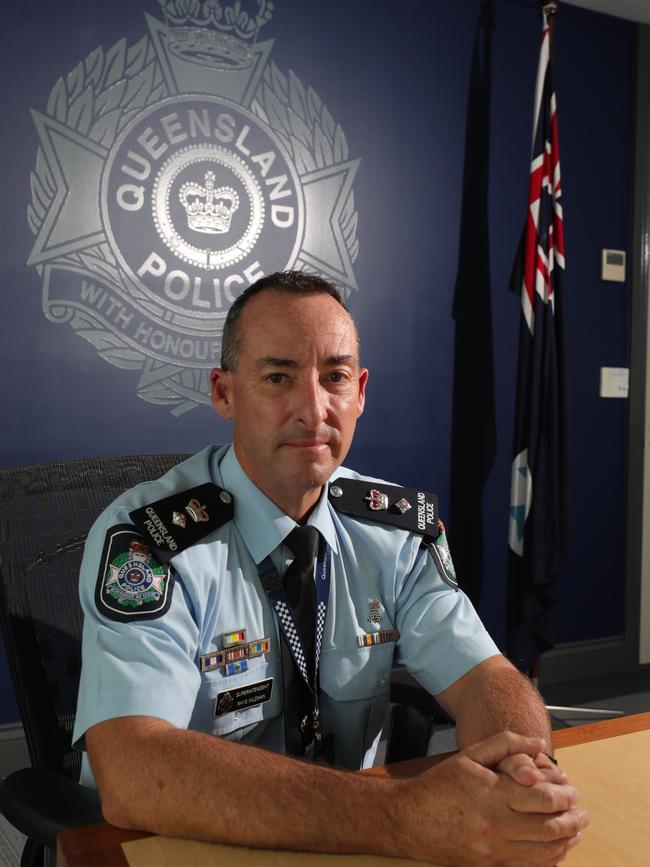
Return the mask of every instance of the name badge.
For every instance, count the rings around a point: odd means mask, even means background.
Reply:
[[[271,699],[274,678],[273,677],[254,683],[245,685],[221,692],[217,696],[214,709],[214,717],[228,713],[249,708],[267,702]]]

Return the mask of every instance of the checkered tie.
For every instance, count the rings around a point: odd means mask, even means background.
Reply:
[[[311,526],[298,526],[283,540],[296,557],[286,570],[283,580],[284,590],[302,639],[310,681],[313,682],[315,649],[315,621],[316,593],[314,577],[314,562],[319,539],[319,531]],[[305,717],[309,717],[313,708],[313,699],[293,658],[287,643],[285,639],[281,642],[284,683],[286,753],[293,755],[303,755],[306,744],[312,739],[308,728],[302,724]]]

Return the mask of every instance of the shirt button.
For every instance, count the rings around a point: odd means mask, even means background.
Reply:
[[[379,676],[378,678],[378,682],[379,684],[383,684],[385,683],[385,679],[383,676]]]

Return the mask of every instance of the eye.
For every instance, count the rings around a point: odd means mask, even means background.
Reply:
[[[267,375],[265,380],[273,384],[278,384],[282,382],[286,378],[286,374],[275,372]]]
[[[339,370],[336,370],[329,373],[329,380],[335,383],[340,383],[345,382],[350,378],[347,372]]]

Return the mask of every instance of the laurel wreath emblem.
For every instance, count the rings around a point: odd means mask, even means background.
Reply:
[[[129,47],[124,37],[105,52],[101,47],[94,50],[65,77],[60,77],[49,94],[46,111],[50,117],[93,142],[109,149],[123,129],[144,109],[170,95],[150,38],[146,35]],[[298,176],[348,160],[348,146],[344,133],[313,89],[305,87],[292,70],[286,76],[271,60],[265,69],[250,107],[253,114],[274,131],[292,157]],[[147,402],[168,407],[175,417],[199,405],[209,405],[208,371],[167,364],[156,366],[147,355],[107,328],[100,318],[88,310],[58,304],[48,309],[48,316],[58,322],[68,322],[77,334],[92,344],[103,359],[118,368],[141,372],[136,394]],[[60,269],[89,274],[115,288],[124,284],[124,276],[107,242],[101,242],[75,253],[61,254],[48,263]],[[38,234],[58,191],[43,150],[39,145],[35,167],[30,176],[31,200],[27,210],[28,224],[34,235]],[[358,257],[357,216],[353,192],[349,192],[341,212],[339,225],[351,262]],[[146,296],[130,281],[128,294],[144,303]],[[315,273],[322,273],[298,258],[292,267]],[[44,265],[35,266],[42,277]]]

